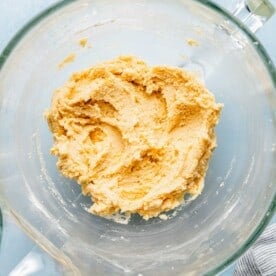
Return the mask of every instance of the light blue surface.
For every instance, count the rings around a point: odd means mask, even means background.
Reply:
[[[3,236],[0,253],[0,276],[9,275],[13,276],[18,275],[58,275],[60,272],[58,265],[33,242],[22,230],[18,228],[14,221],[9,217],[5,216]],[[5,46],[18,30],[32,17],[50,5],[57,2],[57,0],[0,0],[0,51],[2,51]],[[276,63],[276,37],[273,30],[276,26],[276,16],[274,16],[258,33],[257,35],[271,57],[275,65]],[[220,274],[224,276],[233,275],[234,267],[233,265]],[[216,2],[222,5],[230,1],[221,1],[217,0]],[[33,260],[37,261],[35,267],[32,262]],[[276,7],[276,0],[271,1]],[[275,215],[273,221],[276,222]]]

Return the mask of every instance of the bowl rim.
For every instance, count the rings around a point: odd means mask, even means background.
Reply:
[[[1,244],[2,239],[3,225],[3,218],[1,208],[0,209],[0,246]]]
[[[258,39],[242,22],[216,3],[209,0],[191,0],[201,4],[220,14],[227,19],[229,19],[249,40],[262,60],[272,81],[274,87],[276,92],[276,69],[272,61],[267,52]],[[49,16],[71,3],[76,2],[76,0],[65,0],[51,5],[33,17],[20,29],[16,33],[8,43],[4,49],[0,54],[0,74],[2,68],[17,45],[21,40],[32,28],[38,24],[45,18]],[[214,275],[224,270],[240,257],[257,239],[261,234],[272,218],[276,210],[276,195],[275,193],[270,204],[259,224],[244,242],[242,246],[239,248],[230,256],[211,270],[205,273],[205,275]],[[2,214],[0,208],[0,246],[2,237],[3,227],[4,227]]]

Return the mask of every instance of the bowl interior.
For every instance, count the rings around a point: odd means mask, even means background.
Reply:
[[[1,144],[0,148],[1,190],[2,200],[28,231],[47,251],[56,256],[71,269],[80,270],[86,275],[90,272],[110,274],[126,272],[154,274],[157,269],[162,276],[171,272],[201,273],[214,269],[242,248],[250,235],[257,229],[271,204],[276,188],[272,181],[275,177],[275,115],[272,110],[275,105],[275,88],[268,71],[266,62],[249,37],[221,13],[196,1],[166,0],[159,1],[125,0],[80,0],[51,11],[38,24],[34,24],[18,43],[4,65],[0,74],[1,108]],[[182,67],[196,73],[224,106],[220,122],[216,129],[218,146],[213,155],[205,181],[205,187],[201,196],[170,213],[167,222],[157,218],[145,221],[134,215],[127,225],[91,215],[86,211],[92,201],[82,195],[80,188],[76,183],[61,176],[56,167],[56,158],[48,154],[52,144],[51,134],[42,114],[49,105],[54,89],[62,85],[73,72],[87,68],[98,62],[114,58],[120,55],[135,55],[152,65],[165,64]],[[76,55],[76,60],[59,69],[58,65],[64,58],[72,53]],[[80,47],[79,42],[83,38],[88,39],[88,47]],[[192,46],[187,42],[192,39],[199,45]]]

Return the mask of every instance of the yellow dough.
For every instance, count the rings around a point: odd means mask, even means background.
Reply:
[[[149,67],[143,60],[129,56],[122,56],[114,60],[98,64],[81,72],[74,73],[65,85],[55,91],[51,106],[46,115],[55,142],[50,152],[58,157],[57,165],[62,174],[77,181],[81,186],[84,194],[92,197],[93,203],[89,211],[100,216],[108,216],[119,212],[138,213],[145,219],[158,216],[163,212],[170,210],[181,204],[186,193],[196,196],[201,193],[209,159],[216,144],[214,128],[218,121],[222,105],[216,103],[214,97],[194,76],[179,68],[164,66]]]

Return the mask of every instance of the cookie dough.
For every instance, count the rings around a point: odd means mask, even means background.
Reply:
[[[58,66],[59,70],[60,69],[66,66],[66,65],[75,61],[76,55],[75,53],[72,53],[70,54],[66,57],[64,59]]]
[[[214,128],[218,121],[222,105],[216,103],[213,95],[191,74],[179,68],[164,66],[151,67],[137,57],[122,56],[114,60],[101,63],[81,72],[74,73],[64,86],[56,90],[53,96],[51,106],[46,116],[55,141],[50,152],[58,157],[57,165],[61,173],[67,177],[75,179],[82,187],[83,194],[90,196],[93,203],[89,211],[100,216],[108,216],[119,212],[138,213],[146,220],[174,208],[182,203],[185,194],[196,196],[201,193],[209,159],[216,144]]]

